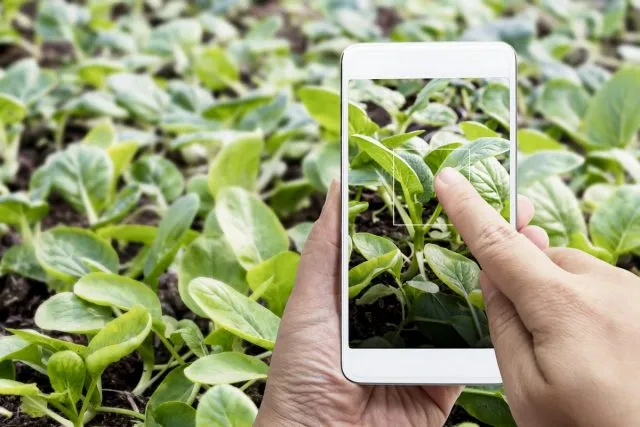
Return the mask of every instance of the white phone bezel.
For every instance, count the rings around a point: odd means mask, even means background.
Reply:
[[[348,157],[348,136],[346,132],[348,120],[348,82],[353,79],[466,78],[508,78],[510,93],[510,170],[511,222],[515,227],[516,215],[516,164],[517,160],[516,125],[516,105],[517,65],[515,52],[508,44],[497,42],[439,42],[435,43],[368,43],[351,45],[343,52],[341,62],[341,236],[348,236],[348,191],[347,187]],[[348,341],[348,260],[341,256],[341,363],[344,376],[353,382],[376,384],[493,384],[502,383],[494,349],[367,349],[349,348]],[[341,250],[343,254],[348,252],[347,239],[342,239]]]

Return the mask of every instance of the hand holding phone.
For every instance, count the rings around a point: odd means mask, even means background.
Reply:
[[[269,378],[255,426],[269,426],[322,425],[443,425],[462,388],[458,386],[373,386],[356,384],[344,377],[341,371],[340,350],[340,274],[340,206],[339,183],[335,182],[330,189],[321,217],[313,227],[303,251],[295,286],[286,308],[271,361]],[[536,241],[549,242],[543,230],[526,226],[533,215],[533,206],[524,198],[518,200],[518,229]]]
[[[436,178],[435,187],[443,207],[482,267],[481,283],[486,303],[490,330],[510,407],[519,427],[575,425],[586,426],[640,425],[640,412],[635,394],[636,385],[640,377],[640,367],[637,362],[640,351],[640,313],[636,307],[640,297],[640,278],[626,270],[618,268],[576,249],[566,248],[553,248],[541,251],[548,243],[542,230],[532,226],[516,232],[482,200],[469,182],[455,170],[449,169]]]

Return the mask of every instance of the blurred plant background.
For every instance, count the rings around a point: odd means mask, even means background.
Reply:
[[[68,349],[82,355],[95,350],[104,326],[140,310],[99,293],[100,289],[120,289],[125,280],[143,280],[154,296],[144,299],[157,335],[111,361],[98,385],[101,401],[89,403],[87,423],[91,425],[250,425],[260,402],[278,320],[292,286],[300,252],[312,222],[318,217],[328,185],[339,170],[339,54],[354,42],[383,41],[503,40],[513,46],[519,57],[518,104],[521,191],[537,206],[534,223],[546,229],[554,246],[574,246],[637,273],[640,244],[640,167],[637,143],[640,106],[640,0],[579,1],[565,0],[348,1],[138,0],[4,0],[0,6],[0,242],[0,424],[5,425],[56,425],[78,414],[70,387],[58,384],[47,368],[54,355]],[[465,390],[447,424],[515,426],[501,390],[474,388]],[[203,295],[208,290],[227,292],[247,307],[246,315],[267,325],[262,332],[249,332],[238,322],[221,316]],[[374,85],[363,89],[362,102],[384,102],[389,93]],[[205,375],[215,369],[245,372],[232,380]],[[246,353],[249,361],[214,357],[231,352]],[[422,136],[427,142],[438,132],[461,132],[454,128],[436,128]],[[222,399],[236,404],[236,413],[214,404]],[[179,424],[168,415],[183,414]],[[167,396],[167,388],[181,392]]]

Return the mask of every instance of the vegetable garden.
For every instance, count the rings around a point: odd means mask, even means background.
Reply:
[[[537,210],[533,222],[548,231],[552,245],[576,247],[637,273],[640,250],[640,168],[637,144],[640,113],[640,62],[640,1],[624,0],[591,3],[572,1],[473,0],[420,2],[412,0],[282,2],[147,0],[4,0],[0,8],[0,418],[2,426],[111,425],[184,426],[251,425],[259,406],[279,322],[294,280],[300,252],[312,222],[318,217],[329,182],[339,173],[339,55],[348,44],[365,41],[504,40],[518,52],[519,192],[528,196]],[[418,137],[429,150],[453,136],[460,142],[477,140],[458,122],[475,121],[475,132],[504,132],[504,97],[494,96],[482,105],[470,98],[474,117],[432,106],[465,89],[449,87],[425,99],[417,116],[433,116]],[[514,425],[501,389],[466,388],[447,424]],[[363,119],[381,123],[381,117],[400,117],[414,96],[391,85],[370,84],[353,104]],[[439,237],[453,248],[455,235],[437,215]],[[375,142],[382,134],[358,131]],[[391,215],[387,206],[377,215]]]

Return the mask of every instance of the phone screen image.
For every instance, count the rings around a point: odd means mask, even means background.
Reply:
[[[453,78],[451,79],[349,80],[347,90],[349,104],[347,113],[348,151],[347,184],[348,192],[348,238],[348,251],[342,255],[348,258],[348,338],[350,348],[483,348],[492,347],[479,279],[480,267],[439,203],[434,190],[434,177],[445,167],[454,167],[469,180],[482,197],[509,222],[515,211],[511,203],[510,151],[510,95],[508,79]]]

